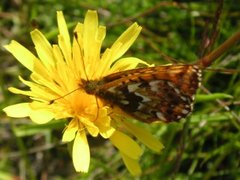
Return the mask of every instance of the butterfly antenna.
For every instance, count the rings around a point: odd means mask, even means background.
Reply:
[[[49,105],[53,104],[55,101],[63,98],[67,96],[80,89],[80,87],[78,88],[73,90],[62,96],[49,101]]]
[[[78,41],[78,35],[75,31],[74,34],[75,39],[76,37],[76,41],[79,47],[80,53],[82,58],[81,58],[83,66],[84,73],[87,81],[89,81],[86,71],[86,68],[84,60],[84,52],[81,51],[81,47]]]
[[[81,47],[79,43],[78,42],[78,36],[76,32],[74,32],[74,35],[76,39],[76,41],[79,47],[81,56],[82,57],[81,60],[82,58],[83,67],[86,79],[88,80],[86,81],[89,81],[88,78],[86,71],[85,64],[83,60],[84,55],[82,51],[81,52]],[[57,98],[49,101],[49,105],[54,103],[55,101],[63,98],[76,91],[80,89],[82,87],[78,87],[78,88],[73,90],[69,92],[63,96]]]
[[[86,71],[86,68],[85,63],[83,59],[84,59],[83,56],[84,58],[84,54],[81,50],[81,47],[78,41],[78,35],[75,31],[74,35],[76,39],[76,41],[79,47],[81,55],[82,59],[81,57],[82,60],[83,68],[85,75],[87,81],[89,81]],[[98,101],[96,96],[95,96],[97,107],[97,115],[95,121],[98,117],[99,113],[99,106]]]

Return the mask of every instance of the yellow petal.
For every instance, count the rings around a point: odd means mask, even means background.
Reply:
[[[133,57],[129,57],[127,58],[123,58],[119,59],[116,63],[115,62],[111,69],[111,71],[109,71],[110,74],[116,72],[132,69],[137,67],[138,64],[143,64],[148,66],[150,65],[145,62],[137,58]]]
[[[106,35],[106,27],[104,26],[99,26],[97,34],[96,41],[100,43],[100,45],[99,43],[100,47],[98,48],[101,48],[101,43],[102,43]]]
[[[40,124],[43,124],[48,122],[54,118],[55,118],[56,114],[54,112],[52,108],[51,110],[51,106],[47,105],[49,104],[42,103],[35,101],[31,102],[33,103],[29,103],[30,109],[31,107],[31,111],[29,115],[29,116],[33,122]]]
[[[52,120],[55,116],[55,114],[51,111],[48,109],[35,109],[37,110],[32,110],[29,115],[29,116],[33,122],[40,124],[43,124],[48,122]]]
[[[118,43],[119,44],[121,44],[120,48],[117,48],[114,54],[114,60],[118,59],[120,57],[126,52],[136,39],[138,36],[142,28],[136,23],[134,23],[125,31],[122,34],[115,42],[112,46],[111,49],[113,49],[116,47],[114,46],[119,47]]]
[[[106,139],[110,137],[111,135],[112,137],[113,132],[114,134],[115,129],[111,127],[110,128],[104,131],[101,131],[100,133],[102,137]]]
[[[38,30],[36,28],[35,30],[31,32],[31,36],[35,46],[35,48],[38,54],[39,59],[40,59],[47,69],[50,70],[54,65],[55,64],[52,52],[52,48],[50,44],[43,34]]]
[[[77,128],[69,128],[67,127],[63,134],[62,141],[63,142],[70,142],[74,139],[76,134]]]
[[[41,63],[38,58],[33,55],[30,51],[23,46],[17,42],[13,40],[12,40],[10,44],[4,46],[19,62],[32,72],[34,72],[41,75],[43,74],[47,75],[48,73],[45,68]]]
[[[47,82],[46,81],[45,86],[42,86],[36,83],[31,81],[28,81],[24,80],[20,75],[19,77],[20,81],[26,85],[30,87],[31,91],[26,91],[20,90],[16,88],[9,88],[10,91],[15,93],[16,94],[22,94],[30,96],[39,100],[39,101],[43,101],[46,102],[52,99],[53,98],[52,93],[51,91],[50,93],[46,87],[47,86],[51,87],[51,84]]]
[[[57,18],[59,31],[60,33],[58,37],[58,42],[59,46],[61,49],[65,59],[67,63],[67,64],[71,63],[72,58],[71,57],[72,54],[71,49],[71,45],[70,38],[66,22],[65,21],[63,14],[61,11],[58,11],[57,14]]]
[[[115,131],[110,138],[110,139],[115,147],[116,147],[122,152],[128,156],[134,159],[139,159],[142,153],[142,150],[138,144],[128,136],[127,135],[122,133],[119,131]]]
[[[113,64],[111,60],[112,58],[112,51],[110,49],[106,49],[102,55],[101,58],[101,63],[100,67],[102,68],[99,68],[99,73],[98,73],[100,77],[101,77],[105,76],[109,74],[108,72],[111,71],[111,68],[108,68]]]
[[[99,128],[92,122],[90,121],[92,120],[84,117],[79,117],[79,118],[82,124],[83,123],[84,125],[87,129],[90,134],[94,137],[96,137],[99,133]]]
[[[38,59],[27,49],[23,46],[17,42],[13,40],[12,40],[10,44],[4,46],[8,51],[12,53],[15,58],[22,64],[31,71],[35,70],[34,69],[34,65]]]
[[[122,122],[131,134],[138,138],[139,140],[151,149],[156,152],[161,152],[161,151],[164,147],[162,143],[158,140],[149,132],[145,129],[140,127],[135,124],[133,124],[125,120],[122,121]]]
[[[96,11],[94,11],[88,10],[85,17],[84,21],[83,38],[84,60],[86,65],[91,65],[95,63],[96,63],[96,58],[94,58],[95,54],[97,54],[99,59],[100,48],[96,49],[96,41],[98,29],[98,17]]]
[[[115,42],[110,49],[107,49],[103,54],[102,59],[104,59],[104,61],[102,65],[102,69],[104,69],[103,73],[101,74],[106,75],[107,73],[109,68],[113,63],[114,62],[124,54],[133,43],[135,41],[141,30],[141,27],[136,23],[135,23],[129,27]]]
[[[110,122],[110,118],[111,117],[107,116],[104,118],[99,119],[96,123],[95,121],[95,123],[98,128],[99,128],[100,132],[100,133],[102,137],[107,139],[108,138],[114,133],[115,129],[111,126]]]
[[[94,123],[99,129],[100,133],[103,138],[109,138],[115,130],[111,125],[111,119],[108,114],[108,110],[107,107],[103,107],[99,109],[98,113],[98,117],[96,121]]]
[[[118,38],[112,46],[111,49],[115,50],[114,51],[114,55],[113,60],[115,60],[122,56],[129,48],[131,46],[138,36],[142,28],[136,23],[134,23]],[[121,46],[118,45],[121,44]],[[116,49],[114,48],[117,47]]]
[[[75,67],[73,67],[72,61],[68,62],[68,66],[66,63],[64,59],[63,55],[59,46],[55,45],[53,47],[53,54],[56,60],[56,66],[55,71],[56,71],[52,76],[53,79],[57,80],[58,83],[62,86],[66,86],[66,82],[69,81],[70,76],[73,72],[74,74],[76,70],[73,68],[75,68],[78,66],[76,64]],[[71,69],[68,68],[72,67],[71,68]],[[71,67],[70,65],[71,63]]]
[[[72,119],[66,128],[63,134],[62,141],[65,142],[69,142],[73,140],[75,138],[77,130],[78,130],[78,125],[77,127],[75,122],[76,122],[73,118],[73,121]]]
[[[83,36],[82,38],[83,30],[83,24],[79,23],[78,23],[74,31],[75,35],[76,34],[78,35],[73,38],[73,45],[72,49],[73,53],[73,69],[76,69],[73,71],[77,73],[76,76],[78,76],[82,78],[83,79],[87,79],[85,71],[85,64],[83,58],[84,60],[83,49]]]
[[[20,94],[28,96],[32,96],[34,94],[30,91],[27,91],[19,89],[13,87],[9,87],[8,90],[13,93],[16,94]]]
[[[138,176],[142,173],[141,168],[138,162],[138,160],[134,159],[131,158],[126,155],[120,151],[120,153],[125,164],[130,173],[134,176]]]
[[[81,132],[76,134],[76,137],[74,141],[72,154],[73,162],[74,167],[77,172],[88,172],[90,161],[90,152],[88,142],[86,136],[86,135],[83,131]]]
[[[18,118],[26,117],[29,116],[31,109],[29,105],[29,103],[21,103],[13,105],[12,105],[5,108],[3,110],[7,115],[8,116]]]
[[[61,34],[65,42],[68,49],[69,51],[71,48],[71,46],[69,33],[67,25],[64,17],[62,11],[57,11],[57,19],[60,36]]]

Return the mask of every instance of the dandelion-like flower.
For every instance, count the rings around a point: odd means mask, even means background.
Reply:
[[[135,136],[140,141],[156,152],[160,152],[163,147],[161,143],[157,140],[147,131],[126,120],[120,112],[115,110],[104,101],[98,98],[94,95],[88,94],[83,87],[83,81],[100,79],[105,76],[113,73],[134,68],[140,63],[146,64],[146,63],[134,57],[120,58],[132,44],[140,33],[141,28],[135,23],[126,30],[115,42],[112,47],[107,49],[101,55],[101,46],[106,34],[106,27],[98,25],[98,19],[96,11],[88,11],[85,18],[84,23],[78,23],[74,31],[73,39],[71,44],[69,32],[62,12],[57,12],[57,16],[59,32],[58,39],[58,44],[51,45],[39,30],[35,30],[30,33],[38,56],[34,55],[28,50],[17,42],[13,41],[4,47],[15,56],[18,61],[31,71],[30,81],[24,79],[19,77],[20,81],[29,87],[29,92],[12,87],[8,88],[11,92],[28,96],[32,99],[32,102],[25,102],[9,106],[4,109],[8,116],[17,118],[28,117],[34,122],[40,124],[48,123],[49,121],[67,118],[71,120],[64,130],[62,140],[64,142],[73,142],[72,154],[73,164],[77,172],[88,172],[90,161],[90,152],[87,137],[88,134],[94,137],[99,135],[110,140],[115,147],[119,150],[125,164],[131,174],[138,175],[142,172],[138,162],[143,150],[129,135]]]

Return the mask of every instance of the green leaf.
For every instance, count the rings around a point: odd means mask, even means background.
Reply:
[[[210,101],[218,99],[232,99],[233,97],[233,96],[228,94],[222,93],[214,93],[210,94],[197,94],[196,97],[196,102],[203,102]]]

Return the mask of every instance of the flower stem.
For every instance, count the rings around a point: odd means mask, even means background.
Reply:
[[[209,66],[219,57],[224,53],[238,41],[240,40],[240,32],[238,32],[236,33],[228,39],[222,44],[217,48],[211,52],[207,55],[199,59],[196,64],[201,68],[203,68],[203,69]]]

